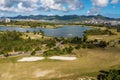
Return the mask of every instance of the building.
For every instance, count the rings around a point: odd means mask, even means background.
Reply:
[[[12,21],[8,18],[3,18],[5,19],[0,19],[0,22],[3,22],[8,23]]]
[[[8,18],[6,18],[5,17],[4,22],[9,23],[7,22],[11,22],[12,21]]]

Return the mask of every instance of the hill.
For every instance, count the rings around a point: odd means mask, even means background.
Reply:
[[[54,15],[50,16],[46,15],[33,15],[25,16],[19,15],[15,17],[9,17],[7,18],[14,19],[31,19],[40,20],[38,19],[47,20],[68,20],[72,21],[70,20],[78,21],[89,20],[94,18],[95,19],[108,20],[120,20],[120,18],[111,18],[100,15],[92,15],[88,16],[82,15],[83,16],[75,15],[63,15],[65,16]]]

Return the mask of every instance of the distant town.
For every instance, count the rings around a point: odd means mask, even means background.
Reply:
[[[7,18],[2,17],[0,18],[0,22],[3,22],[7,23],[13,21],[30,21],[39,22],[43,22],[58,23],[65,23],[63,24],[75,23],[90,24],[97,24],[95,25],[99,24],[97,25],[102,24],[106,24],[111,26],[115,26],[120,25],[120,19],[118,18],[119,19],[114,18],[110,18],[99,15],[97,16],[78,16],[74,15],[64,16],[46,16],[40,15],[32,17],[34,16],[32,15],[28,16],[24,16],[10,17],[5,17]],[[67,19],[64,19],[65,18]]]

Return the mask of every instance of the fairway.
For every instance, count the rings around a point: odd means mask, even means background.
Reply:
[[[79,80],[79,78],[84,77],[96,77],[99,71],[101,70],[105,70],[112,69],[112,68],[116,69],[120,68],[120,50],[116,48],[112,48],[110,49],[88,49],[74,50],[74,54],[75,52],[77,56],[77,60],[69,61],[51,60],[47,59],[39,61],[33,62],[17,62],[17,60],[22,58],[26,56],[11,57],[7,58],[0,58],[0,80],[35,80]]]

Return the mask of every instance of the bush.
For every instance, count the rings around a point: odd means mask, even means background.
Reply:
[[[120,32],[120,26],[118,27],[117,28],[117,32]]]
[[[43,55],[44,56],[50,56],[63,54],[63,52],[58,48],[54,48],[53,50],[49,50],[44,52]]]
[[[113,33],[107,29],[106,30],[96,29],[92,29],[90,30],[86,30],[84,33],[87,35],[113,35],[115,33]]]
[[[103,48],[107,47],[107,42],[103,41],[100,41],[98,45],[99,47]]]
[[[120,80],[120,70],[110,70],[108,71],[100,71],[100,74],[97,76],[98,80]]]
[[[90,43],[88,45],[87,43],[87,48],[91,48],[89,49],[95,48],[95,45]]]
[[[35,50],[33,51],[32,51],[31,55],[35,55],[36,54]]]
[[[79,50],[81,47],[81,45],[77,45],[76,47],[75,45],[75,49]]]
[[[69,46],[70,47],[65,47],[63,50],[64,53],[67,54],[71,54],[73,50],[73,47]]]

